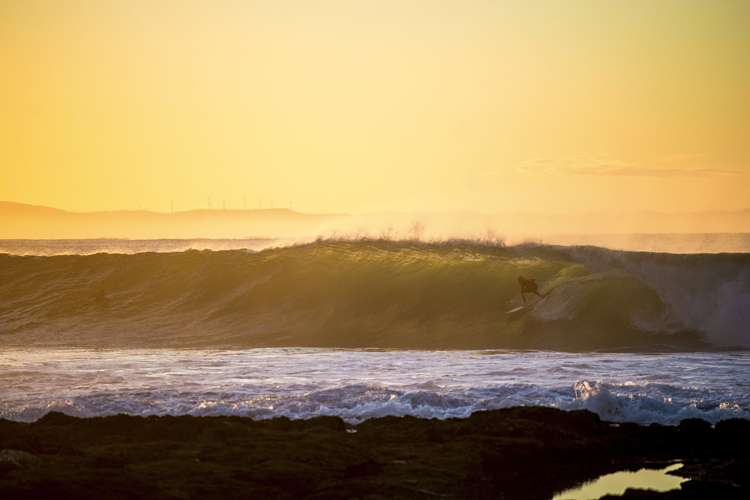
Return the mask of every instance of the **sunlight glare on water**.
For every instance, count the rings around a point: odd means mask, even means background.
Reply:
[[[667,473],[680,469],[683,464],[674,464],[661,470],[641,469],[635,472],[623,471],[602,476],[591,482],[585,484],[580,487],[564,491],[555,495],[552,500],[589,500],[598,499],[606,495],[623,495],[628,488],[635,489],[652,490],[658,492],[666,492],[678,489],[687,479],[672,475]]]

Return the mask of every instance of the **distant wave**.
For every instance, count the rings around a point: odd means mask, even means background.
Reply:
[[[122,348],[181,347],[221,348],[270,346],[437,349],[523,348],[568,351],[615,350],[633,351],[750,348],[750,254],[670,254],[626,252],[590,247],[527,244],[507,247],[468,241],[433,244],[379,240],[330,241],[259,251],[239,250],[160,253],[24,256],[0,254],[0,346],[61,346]],[[516,276],[535,277],[542,293],[551,292],[542,304],[514,314],[504,314],[521,303]],[[88,297],[101,289],[106,290],[108,301]]]

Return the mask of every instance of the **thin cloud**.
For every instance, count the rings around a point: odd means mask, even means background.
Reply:
[[[692,160],[698,158],[702,158],[708,156],[705,154],[677,154],[675,155],[671,155],[660,157],[658,161],[666,162],[679,161]]]
[[[654,177],[697,177],[739,175],[745,173],[740,170],[715,168],[700,168],[658,167],[638,162],[628,161],[618,158],[603,156],[593,157],[574,157],[558,159],[541,158],[529,160],[516,167],[517,171],[529,174],[544,175],[578,175],[603,176]]]

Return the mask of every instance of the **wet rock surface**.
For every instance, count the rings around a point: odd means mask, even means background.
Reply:
[[[411,417],[387,417],[368,420],[354,427],[333,416],[294,421],[283,418],[259,421],[236,417],[135,417],[122,415],[82,419],[52,412],[33,424],[0,420],[0,450],[10,457],[20,457],[23,464],[0,461],[0,499],[212,499],[216,498],[413,499],[551,498],[555,493],[618,470],[662,467],[677,459],[686,465],[674,473],[690,479],[680,490],[664,493],[628,489],[623,498],[750,498],[750,420],[721,421],[714,427],[701,420],[687,420],[676,426],[603,423],[596,414],[585,411],[563,412],[553,408],[516,408],[479,412],[466,419],[428,420]]]

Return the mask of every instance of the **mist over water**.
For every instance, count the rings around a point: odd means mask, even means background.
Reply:
[[[258,251],[266,248],[278,246],[284,240],[265,238],[230,239],[209,239],[205,238],[189,239],[112,239],[102,238],[100,239],[20,239],[0,240],[0,253],[21,256],[89,255],[99,253],[122,254],[128,255],[146,252],[156,252],[160,253],[183,252],[189,250],[251,250]]]
[[[465,233],[458,231],[425,232],[423,227],[413,221],[410,226],[398,230],[389,225],[378,230],[372,229],[350,232],[330,230],[325,232],[326,236],[304,237],[219,239],[205,238],[181,239],[133,239],[111,238],[87,239],[0,239],[0,254],[49,256],[58,255],[86,255],[100,253],[132,254],[147,252],[181,252],[189,250],[259,250],[306,244],[327,239],[333,241],[384,240],[418,242],[439,244],[453,241],[498,246],[534,243],[563,246],[594,246],[614,250],[682,254],[705,253],[750,253],[750,233],[662,234],[549,234],[540,237],[518,234],[501,236],[491,231],[480,232],[476,230]]]

